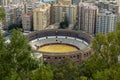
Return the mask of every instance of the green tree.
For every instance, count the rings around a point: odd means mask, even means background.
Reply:
[[[64,21],[60,22],[59,26],[60,24],[60,27],[58,28],[64,29],[69,27],[69,23],[68,18],[66,13],[65,12]]]
[[[116,64],[114,67],[107,69],[102,70],[104,71],[97,71],[97,72],[93,74],[93,80],[119,80],[120,70],[120,66],[116,66]]]
[[[10,70],[10,66],[9,61],[10,63],[9,59],[10,61],[10,54],[6,52],[8,52],[7,47],[5,43],[5,39],[4,39],[2,34],[0,32],[0,76],[1,80],[4,80],[5,77],[9,75]]]
[[[6,15],[5,10],[6,9],[2,6],[1,8],[0,6],[0,22],[4,23],[3,22],[3,21]]]
[[[34,71],[33,72],[31,75],[31,80],[53,80],[53,73],[50,66],[48,65],[41,65],[39,68]]]
[[[80,80],[87,80],[87,77],[83,76],[82,77],[81,75]]]
[[[105,35],[99,34],[98,34],[96,38],[93,42],[93,47],[92,47],[95,52],[94,54],[99,54],[100,57],[106,62],[108,67],[110,67],[112,63],[113,64],[116,64],[118,61],[118,59],[117,59],[120,54],[119,52],[120,50],[119,51],[120,47],[120,41],[119,43],[120,37],[120,31],[118,30],[119,31],[109,33]]]
[[[5,13],[5,9],[2,5],[2,7],[0,7],[0,19],[4,19],[6,15]]]
[[[117,28],[115,29],[120,30],[120,22],[119,22],[116,24]]]
[[[53,67],[54,79],[57,80],[79,80],[79,73],[78,66],[69,59],[66,59],[62,61],[61,64],[57,65]]]
[[[9,52],[11,55],[12,59],[11,64],[13,65],[12,67],[15,72],[19,75],[22,80],[27,80],[25,79],[29,78],[29,76],[30,72],[38,67],[38,63],[32,58],[31,59],[31,54],[32,52],[28,41],[27,37],[23,35],[20,31],[14,30],[13,30],[11,34],[10,41],[11,41],[9,45],[9,49],[8,47]]]
[[[13,25],[13,23],[8,26],[8,31],[12,31],[11,30],[20,28],[22,27],[20,27],[16,24],[14,23]]]
[[[11,34],[10,39],[11,42],[9,43],[5,43],[5,41],[2,35],[0,33],[0,79],[3,80],[26,80],[30,78],[30,76],[29,76],[32,71],[39,67],[38,61],[37,61],[31,57],[31,54],[32,52],[29,44],[28,41],[27,37],[23,35],[20,31],[16,30],[13,30]]]
[[[92,48],[94,52],[92,56],[87,60],[83,61],[81,65],[80,66],[80,76],[84,76],[88,78],[88,79],[99,80],[120,80],[118,79],[119,77],[120,76],[116,76],[120,74],[119,71],[118,73],[120,65],[117,64],[119,64],[118,61],[118,56],[120,55],[119,51],[120,53],[120,31],[119,29],[115,31],[107,34],[105,35],[101,34],[97,34],[96,38],[93,41]],[[112,75],[112,73],[116,74],[117,75]],[[118,67],[115,67],[116,66]]]

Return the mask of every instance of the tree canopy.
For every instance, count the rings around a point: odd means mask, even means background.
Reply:
[[[10,41],[11,41],[10,43],[6,43],[1,33],[0,36],[0,71],[1,69],[0,74],[1,74],[0,77],[2,80],[7,80],[7,78],[11,78],[13,77],[13,74],[15,74],[14,76],[16,76],[16,78],[20,78],[22,80],[26,80],[24,79],[29,78],[29,76],[30,72],[38,67],[38,63],[33,59],[31,57],[31,49],[28,43],[28,41],[26,37],[26,36],[23,35],[20,31],[14,30],[13,30],[10,37]]]
[[[6,15],[5,13],[5,9],[2,5],[2,7],[0,7],[0,19],[4,19]]]
[[[59,26],[61,26],[58,28],[64,29],[69,27],[69,23],[68,19],[67,14],[65,14],[64,19],[64,21],[60,22]]]
[[[89,58],[88,60],[84,60],[81,64],[75,64],[72,60],[68,59],[64,59],[60,64],[45,64],[39,65],[39,62],[33,59],[30,54],[32,53],[30,45],[29,45],[27,37],[23,35],[20,31],[14,30],[12,32],[10,38],[11,43],[5,43],[5,40],[1,33],[0,36],[0,79],[3,80],[119,80],[120,70],[120,62],[118,61],[118,57],[120,54],[120,31],[119,29],[115,31],[107,34],[106,35],[100,34],[98,34],[94,40],[92,45],[93,53]],[[119,27],[120,24],[118,24],[119,28],[120,26]]]

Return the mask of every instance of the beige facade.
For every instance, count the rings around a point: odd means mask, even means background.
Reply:
[[[44,30],[50,23],[50,7],[51,5],[47,3],[43,3],[43,5],[42,3],[40,7],[35,9],[34,11],[33,9],[33,21],[34,27],[33,25],[34,30]]]
[[[59,0],[56,2],[66,4],[67,5],[72,4],[72,0]]]
[[[28,30],[28,31],[32,30],[33,24],[33,14],[31,13],[24,13],[22,17],[22,21],[23,27],[24,30]]]
[[[83,2],[79,3],[78,14],[78,25],[79,29],[84,31],[90,34],[94,34],[95,32],[96,22],[96,18],[98,11],[98,7],[93,5],[91,5],[88,3],[81,3]]]
[[[66,15],[69,23],[70,24],[75,24],[76,22],[77,6],[76,5],[70,4],[64,4],[59,2],[59,3],[53,5],[55,10],[55,23],[59,23],[63,21],[64,21],[65,17]]]

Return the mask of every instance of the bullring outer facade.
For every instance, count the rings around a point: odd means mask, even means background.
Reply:
[[[31,46],[33,50],[43,55],[43,58],[44,62],[53,63],[57,63],[59,64],[61,60],[63,60],[65,58],[69,58],[76,63],[82,63],[80,62],[84,59],[87,59],[91,53],[91,51],[92,51],[90,47],[91,45],[92,37],[88,34],[84,32],[80,31],[67,30],[57,29],[50,29],[52,30],[47,30],[37,31],[32,33],[28,35],[30,43]],[[65,48],[61,47],[61,48],[59,47],[57,48],[57,45],[68,46],[73,47],[70,49],[75,48],[75,50],[72,50],[74,51],[68,49],[68,50],[64,47]],[[55,46],[55,47],[52,51],[48,51],[54,44]],[[42,52],[41,49],[42,47],[46,47],[45,48]],[[58,50],[58,52],[56,52],[57,50],[54,49],[59,49]],[[67,52],[65,52],[61,50],[65,50]]]

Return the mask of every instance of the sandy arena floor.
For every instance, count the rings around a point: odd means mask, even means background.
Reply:
[[[38,51],[49,52],[63,52],[61,53],[65,52],[70,52],[79,50],[75,47],[70,45],[62,44],[48,44],[50,45],[46,45],[39,48]]]

